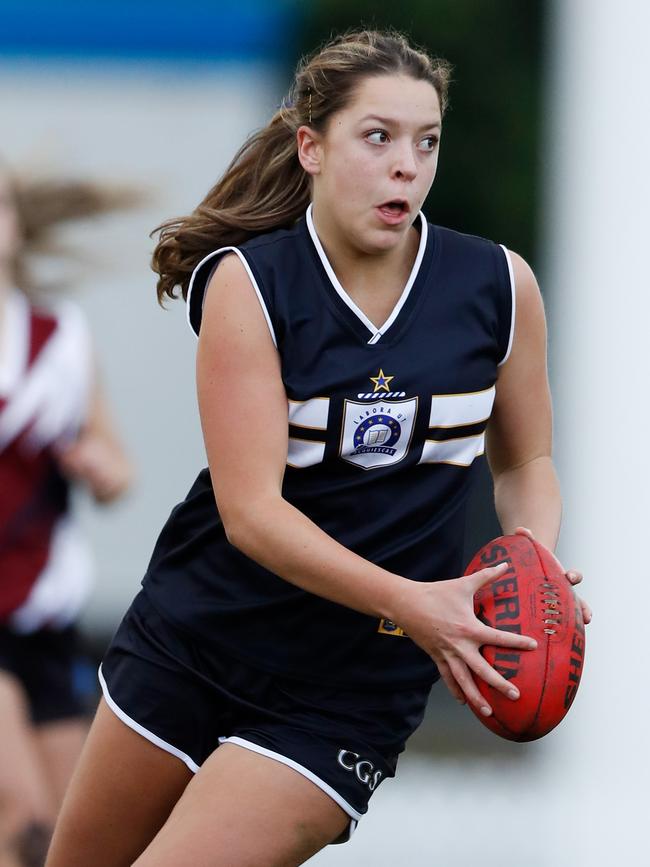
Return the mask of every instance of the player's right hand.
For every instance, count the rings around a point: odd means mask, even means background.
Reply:
[[[448,689],[461,703],[470,702],[482,715],[489,716],[493,710],[480,692],[472,675],[479,678],[512,700],[519,699],[519,691],[495,670],[480,653],[480,647],[487,645],[522,650],[534,650],[537,645],[533,638],[495,629],[482,623],[475,615],[473,601],[475,593],[484,585],[496,579],[507,570],[508,565],[505,563],[454,579],[428,583],[409,581],[408,590],[401,598],[395,620],[405,631],[435,662]]]

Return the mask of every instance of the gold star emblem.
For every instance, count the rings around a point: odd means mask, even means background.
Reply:
[[[385,376],[381,367],[378,374],[376,377],[369,377],[374,384],[374,392],[382,390],[386,391],[390,391],[389,386],[390,381],[395,377],[393,376]]]

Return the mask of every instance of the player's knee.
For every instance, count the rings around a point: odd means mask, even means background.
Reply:
[[[22,867],[44,867],[52,832],[52,828],[49,824],[37,821],[29,821],[21,826],[11,840],[10,848],[17,863]]]

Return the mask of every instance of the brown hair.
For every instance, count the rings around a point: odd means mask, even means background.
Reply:
[[[11,173],[3,163],[0,167],[0,172],[6,175],[10,192],[15,203],[20,238],[12,266],[12,278],[18,287],[29,294],[33,294],[37,288],[30,273],[29,262],[32,255],[71,255],[69,251],[56,240],[54,230],[60,223],[96,216],[113,211],[129,209],[141,203],[144,199],[142,192],[133,188],[72,179],[22,178]]]
[[[309,177],[298,160],[296,134],[299,127],[304,124],[323,132],[330,117],[345,107],[360,80],[369,76],[403,73],[415,79],[429,81],[437,91],[443,113],[447,105],[447,94],[451,69],[448,63],[411,46],[404,35],[393,31],[353,30],[333,39],[312,55],[300,61],[289,93],[266,127],[251,135],[241,147],[221,178],[189,216],[168,220],[156,229],[160,238],[153,254],[152,268],[159,276],[157,287],[158,301],[162,303],[166,295],[175,299],[177,285],[185,299],[192,272],[203,257],[218,247],[240,244],[255,234],[292,225],[304,212],[310,200]]]

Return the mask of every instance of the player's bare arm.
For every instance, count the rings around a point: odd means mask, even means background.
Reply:
[[[57,460],[62,470],[72,479],[86,485],[97,502],[105,503],[113,501],[125,493],[132,481],[133,470],[123,445],[116,431],[96,365],[95,367],[88,415],[76,441],[57,450]]]
[[[510,252],[516,293],[516,314],[513,344],[510,356],[500,369],[493,412],[487,430],[486,451],[494,482],[496,508],[504,533],[523,532],[537,539],[552,551],[556,547],[562,512],[560,489],[552,457],[552,409],[547,367],[547,329],[542,298],[535,275],[522,257]],[[566,575],[574,585],[582,580],[581,572],[570,569]],[[592,618],[589,607],[583,600],[583,614],[586,623]]]
[[[536,538],[552,550],[556,545],[561,515],[560,491],[552,460],[552,412],[546,360],[546,324],[541,296],[533,272],[521,257],[511,254],[516,295],[516,314],[513,344],[509,359],[499,368],[494,409],[487,430],[487,454],[495,485],[495,501],[498,515],[505,533],[513,532],[518,525],[530,528]]]

